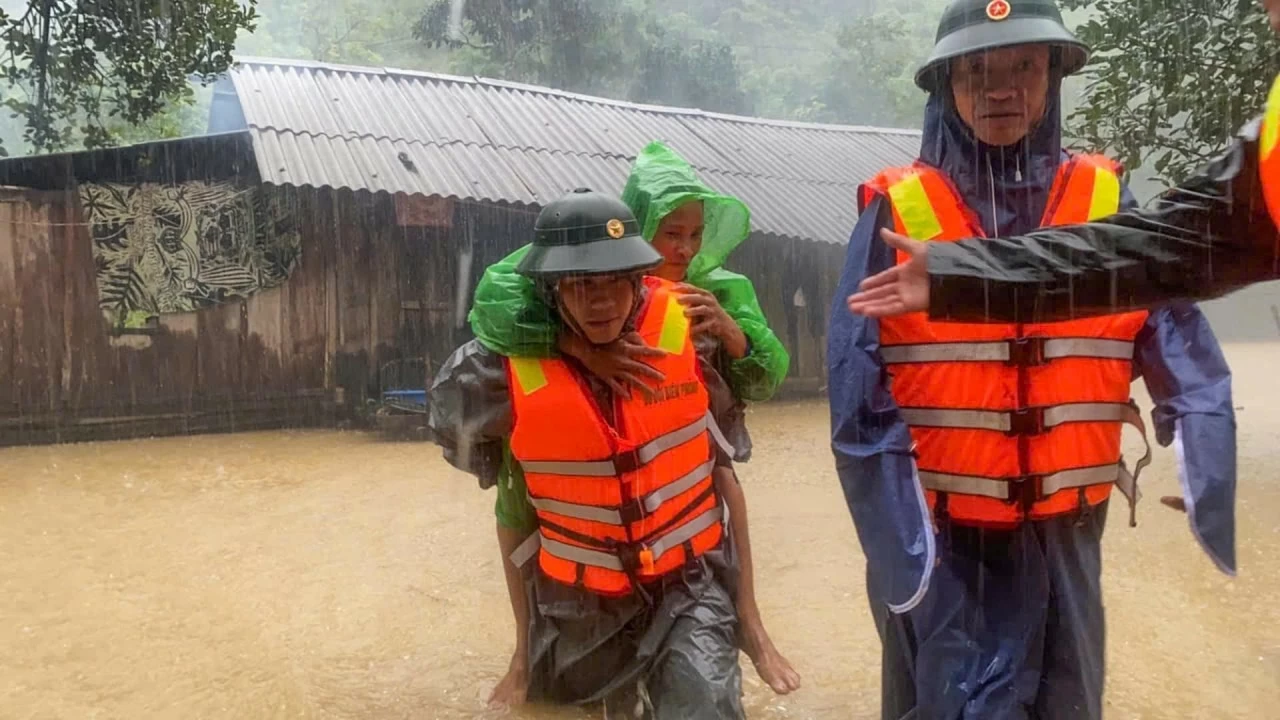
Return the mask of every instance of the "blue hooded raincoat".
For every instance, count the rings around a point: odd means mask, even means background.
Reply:
[[[1100,718],[1104,656],[1100,544],[1107,508],[1025,525],[1015,531],[987,531],[944,524],[935,530],[915,473],[911,436],[886,385],[886,370],[879,354],[879,322],[850,314],[844,303],[862,279],[892,266],[895,254],[879,238],[880,228],[893,225],[889,206],[878,198],[862,214],[851,236],[841,281],[831,309],[828,352],[832,442],[839,478],[867,561],[868,591],[884,647],[882,716],[935,720],[1019,718]],[[1209,557],[1228,575],[1235,572],[1234,507],[1236,444],[1229,369],[1206,319],[1194,305],[1176,304],[1153,310],[1135,345],[1135,372],[1143,377],[1155,405],[1153,413],[1157,442],[1175,448],[1190,527]],[[932,95],[927,104],[920,159],[946,173],[981,220],[988,238],[1027,233],[1039,223],[1058,166],[1066,157],[1061,145],[1059,87],[1054,83],[1044,121],[1017,146],[998,148],[981,144],[955,112],[948,93]],[[1126,187],[1121,206],[1136,204]]]

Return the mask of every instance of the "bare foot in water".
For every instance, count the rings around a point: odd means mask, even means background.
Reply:
[[[490,709],[506,709],[523,704],[526,700],[530,679],[523,652],[518,650],[511,662],[507,673],[493,690],[488,701]]]
[[[742,625],[742,649],[752,661],[760,678],[779,695],[786,695],[800,688],[801,678],[788,661],[776,648],[764,627],[762,622],[757,621]]]

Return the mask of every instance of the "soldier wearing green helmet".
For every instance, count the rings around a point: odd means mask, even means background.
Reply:
[[[739,199],[719,193],[700,181],[691,165],[668,145],[655,141],[640,150],[620,197],[639,223],[639,234],[662,255],[662,262],[648,273],[675,283],[698,340],[715,356],[717,369],[740,402],[739,413],[747,403],[769,400],[787,374],[791,358],[769,326],[749,278],[723,268],[725,261],[750,232],[750,211]],[[469,318],[475,337],[492,353],[535,357],[573,356],[619,393],[663,380],[652,366],[653,351],[624,334],[612,343],[592,345],[577,332],[566,332],[559,316],[520,267],[537,250],[528,244],[487,268],[476,290]],[[762,679],[776,692],[784,695],[800,687],[800,676],[772,642],[755,599],[745,495],[736,483],[725,492],[732,509],[742,565],[738,590],[742,646]],[[735,449],[735,462],[744,463],[750,459],[751,440],[744,422],[733,423],[729,439]]]
[[[910,166],[884,169],[859,188],[859,214],[830,318],[828,358],[833,450],[841,483],[867,562],[868,591],[882,644],[882,718],[932,720],[1041,718],[1041,720],[1101,719],[1106,655],[1101,583],[1101,541],[1112,497],[1128,496],[1131,523],[1139,472],[1150,454],[1129,467],[1121,455],[1121,425],[1142,426],[1141,416],[1127,404],[1132,379],[1142,375],[1152,399],[1157,441],[1176,447],[1191,527],[1203,550],[1227,574],[1234,573],[1235,432],[1229,370],[1206,319],[1193,305],[1050,324],[968,325],[915,314],[871,320],[844,307],[861,282],[906,260],[880,239],[886,230],[938,247],[973,237],[999,237],[1086,222],[1135,205],[1118,164],[1100,155],[1068,153],[1061,145],[1061,80],[1085,66],[1090,51],[1069,32],[1052,0],[954,0],[940,19],[934,50],[916,74],[916,84],[928,93],[919,158]],[[974,283],[972,303],[990,305],[994,298]],[[1034,256],[1035,246],[1015,250]]]
[[[474,340],[455,351],[441,368],[431,389],[431,427],[448,463],[478,478],[482,489],[498,485],[497,534],[515,623],[515,647],[507,673],[491,694],[491,704],[510,706],[529,700],[605,707],[605,714],[677,720],[743,718],[737,636],[740,621],[735,598],[739,566],[735,533],[746,527],[729,497],[736,489],[730,437],[741,420],[733,394],[715,368],[705,344],[697,344],[671,283],[645,274],[663,259],[640,234],[639,224],[625,203],[600,193],[580,189],[547,205],[537,217],[533,243],[516,268],[567,331],[589,346],[604,346],[624,336],[657,351],[666,382],[623,394],[573,357],[501,356]]]
[[[1267,172],[1264,119],[1280,122],[1280,80],[1275,79],[1267,105],[1267,115],[1248,122],[1225,151],[1184,182],[1164,192],[1145,207],[1136,207],[1084,224],[1034,230],[1025,234],[989,239],[969,239],[942,245],[931,245],[885,230],[885,241],[912,259],[866,280],[848,300],[850,311],[876,319],[927,310],[933,318],[969,322],[1045,322],[1108,314],[1120,310],[1145,309],[1174,300],[1212,300],[1255,283],[1280,279],[1280,242],[1276,242],[1280,218],[1280,174]],[[1260,0],[1274,32],[1280,33],[1280,0]],[[1029,244],[1040,250],[1032,255],[1023,251]]]

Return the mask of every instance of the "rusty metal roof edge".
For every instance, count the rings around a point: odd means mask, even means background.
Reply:
[[[476,76],[466,77],[433,72],[381,67],[355,66],[307,60],[244,56],[235,58],[235,64],[229,71],[234,81],[238,66],[294,67],[356,74],[416,78],[522,91],[598,105],[612,106],[621,109],[680,117],[697,117],[746,124],[796,129],[855,134],[921,136],[921,130],[857,125],[829,124],[756,117],[713,112],[692,108],[643,104],[571,92],[548,87]]]

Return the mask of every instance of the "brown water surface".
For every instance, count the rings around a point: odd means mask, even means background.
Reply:
[[[510,612],[497,558],[490,494],[444,464],[433,444],[392,443],[355,432],[274,432],[0,450],[0,718],[238,718],[462,718],[487,716],[482,701],[507,665],[512,641]],[[1266,718],[1280,715],[1280,389],[1274,381],[1280,346],[1231,347],[1240,424],[1239,578],[1228,580],[1200,553],[1182,517],[1152,500],[1178,491],[1171,451],[1162,450],[1148,475],[1137,530],[1114,513],[1107,537],[1105,583],[1108,612],[1108,716],[1115,718]],[[741,469],[750,505],[761,601],[776,641],[805,677],[802,691],[776,699],[746,667],[747,709],[754,718],[872,718],[877,716],[879,649],[864,595],[862,557],[836,481],[828,445],[825,401],[769,404],[751,411],[755,458]],[[518,718],[579,717],[568,710],[522,710]]]

